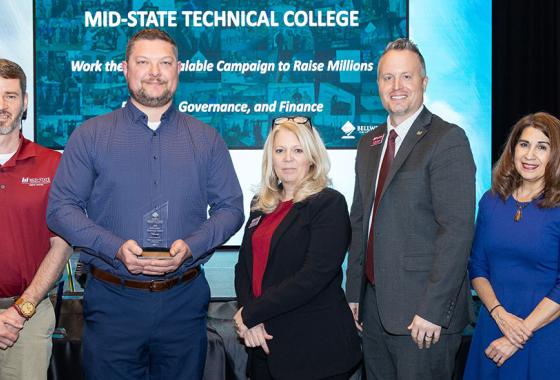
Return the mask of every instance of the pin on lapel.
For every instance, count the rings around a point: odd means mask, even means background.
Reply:
[[[262,216],[262,215],[257,217],[252,220],[251,221],[249,227],[248,227],[249,229],[255,227],[259,222]]]
[[[370,146],[374,146],[378,145],[382,143],[385,136],[385,134],[382,134],[384,135],[374,137],[371,142]]]
[[[419,136],[423,134],[423,131],[420,130],[415,133]]]

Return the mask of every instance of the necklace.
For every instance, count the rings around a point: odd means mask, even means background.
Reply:
[[[514,221],[517,222],[521,219],[522,215],[522,210],[526,208],[531,202],[529,202],[521,203],[514,199],[517,209],[514,216]]]
[[[514,216],[514,222],[518,222],[521,220],[522,216],[522,212],[530,203],[536,199],[540,198],[541,194],[542,194],[542,190],[534,197],[532,197],[530,201],[526,202],[520,202],[512,195],[513,198],[517,209]]]

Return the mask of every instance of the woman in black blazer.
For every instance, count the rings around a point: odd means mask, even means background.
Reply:
[[[251,213],[246,225],[238,262],[235,269],[235,286],[240,310],[235,316],[236,329],[249,351],[248,374],[252,380],[275,379],[305,380],[322,379],[347,379],[361,358],[360,345],[352,315],[341,287],[342,277],[341,267],[350,241],[351,232],[346,200],[340,193],[328,187],[329,162],[324,144],[308,118],[303,117],[277,118],[264,146],[261,187],[252,204]]]

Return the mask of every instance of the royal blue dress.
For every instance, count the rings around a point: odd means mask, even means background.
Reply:
[[[469,278],[484,277],[490,281],[499,301],[509,312],[525,319],[545,296],[560,304],[560,207],[545,209],[537,207],[538,200],[533,201],[522,210],[522,218],[517,222],[513,221],[517,208],[514,198],[510,197],[504,202],[497,196],[487,192],[480,201],[476,232],[469,264]],[[494,362],[485,356],[484,352],[491,342],[503,335],[484,306],[482,306],[470,348],[464,379],[480,380],[491,379],[560,379],[560,318],[535,332],[529,341],[500,367],[496,366]]]

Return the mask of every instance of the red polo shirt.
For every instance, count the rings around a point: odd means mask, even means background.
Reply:
[[[4,165],[0,165],[0,297],[20,296],[30,283],[43,259],[50,248],[50,237],[54,236],[47,227],[46,220],[46,212],[49,190],[61,157],[60,153],[45,148],[26,139],[20,133],[20,145],[17,151]]]

